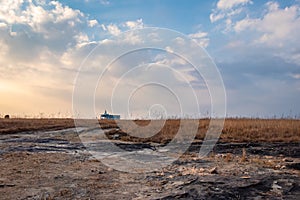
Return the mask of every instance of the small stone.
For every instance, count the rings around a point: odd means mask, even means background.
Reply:
[[[286,166],[281,166],[280,169],[286,169]]]
[[[293,160],[288,158],[285,158],[281,161],[286,162],[293,162]]]
[[[250,179],[252,177],[248,176],[243,176],[240,178],[245,179]]]
[[[273,156],[265,156],[266,159],[273,159]]]
[[[114,170],[112,168],[108,168],[107,171],[110,172]]]
[[[118,134],[114,134],[112,137],[113,140],[119,140],[120,139],[120,135]]]
[[[281,169],[281,165],[277,165],[276,164],[275,169]]]
[[[213,167],[213,168],[209,170],[209,173],[214,174],[218,174],[217,169],[217,167]]]

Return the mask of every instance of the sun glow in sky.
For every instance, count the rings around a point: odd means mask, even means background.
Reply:
[[[135,0],[122,1],[116,0],[75,0],[71,1],[59,0],[0,0],[0,115],[10,114],[16,116],[43,116],[54,117],[71,116],[72,110],[72,94],[75,82],[75,77],[82,62],[92,49],[99,44],[110,44],[112,36],[119,36],[122,32],[147,27],[158,27],[170,29],[180,32],[191,38],[206,50],[216,64],[222,76],[227,96],[227,116],[234,116],[271,117],[275,115],[279,116],[283,114],[293,116],[300,115],[300,0],[292,0],[263,1],[255,0],[225,0],[203,1],[193,0],[189,1],[179,0],[145,0],[141,1]],[[159,72],[150,71],[142,73],[155,77],[162,76],[183,92],[185,91],[177,76],[163,68],[159,68],[162,64],[180,69],[190,81],[197,85],[196,93],[203,104],[203,115],[210,109],[209,102],[209,95],[205,89],[199,86],[204,82],[200,79],[195,83],[196,77],[183,60],[155,52],[145,52],[133,58],[142,61],[144,57],[152,58],[151,63],[146,63],[145,69],[154,69],[150,66],[158,66]],[[135,96],[139,102],[143,102],[149,106],[157,104],[152,97],[164,91],[149,87],[140,90]],[[128,66],[117,63],[110,71],[110,80],[114,80],[119,77],[121,72],[126,72]],[[106,93],[102,90],[97,92],[97,112],[111,109],[101,103]],[[110,51],[98,57],[98,63],[113,59]],[[143,117],[147,111],[143,112],[137,103],[139,110],[133,111],[133,117]],[[169,96],[160,95],[160,102],[174,102]],[[168,114],[175,115],[178,107],[173,103],[165,107],[175,112]],[[137,37],[131,36],[124,43],[142,42]],[[96,74],[102,69],[92,68],[84,73]],[[126,82],[131,83],[139,79],[133,77]],[[196,115],[191,108],[187,115]],[[143,95],[145,93],[153,95]]]

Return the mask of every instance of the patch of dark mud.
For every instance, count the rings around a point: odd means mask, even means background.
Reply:
[[[300,163],[291,163],[293,164],[289,164],[288,163],[287,168],[296,170],[300,170]]]
[[[247,153],[252,154],[258,155],[275,156],[282,156],[287,157],[300,158],[300,143],[218,143],[214,146],[213,151],[216,153],[223,153],[242,154],[243,147],[245,150],[246,148]],[[190,147],[188,151],[189,152],[199,152],[200,149],[202,145],[202,142],[194,142]]]
[[[7,139],[3,141],[6,143],[46,143],[63,144],[69,144],[69,141],[63,139],[47,138],[14,138],[10,139]]]
[[[261,155],[274,156],[282,156],[287,157],[300,158],[300,153],[299,155],[300,149],[300,143],[261,143],[260,146],[251,146],[251,148],[248,148],[247,151],[248,153]]]
[[[123,150],[127,151],[131,152],[129,151],[134,151],[148,149],[155,151],[156,149],[156,147],[150,144],[146,143],[133,143],[135,144],[127,143],[129,144],[123,143],[116,143],[114,144]]]
[[[228,153],[239,154],[241,153],[243,148],[250,148],[256,146],[260,146],[260,144],[250,143],[218,143],[213,147],[213,151],[216,153]],[[190,152],[199,152],[199,151],[203,144],[202,142],[196,142],[192,143],[188,150]]]
[[[199,159],[194,159],[196,160],[177,160],[173,162],[173,164],[180,165],[195,164],[195,163],[198,164],[204,165],[208,163],[208,161]]]
[[[9,147],[3,150],[3,154],[5,152],[16,152],[18,151],[23,152],[21,151],[34,152],[36,153],[41,152],[68,152],[72,151],[76,152],[77,151],[83,150],[86,148],[80,143],[74,143],[72,144],[68,144],[68,146],[65,145],[61,146],[57,145],[47,145],[39,146],[35,145],[25,146],[17,146]]]
[[[28,151],[29,152],[66,152],[83,150],[85,148],[84,147],[82,143],[71,143],[70,141],[63,139],[52,138],[24,137],[16,137],[12,138],[9,138],[2,141],[3,143],[7,143],[9,146],[3,149],[2,150],[2,154],[6,152]]]
[[[166,192],[156,199],[170,200],[173,199],[231,199],[284,199],[297,199],[296,197],[300,195],[299,185],[300,181],[299,177],[296,177],[288,174],[284,175],[270,174],[265,174],[267,175],[253,177],[248,180],[242,180],[235,177],[224,177],[220,176],[206,177],[196,179],[195,181],[185,182],[186,177],[182,176],[180,180],[184,183],[178,187],[173,186],[172,190]]]

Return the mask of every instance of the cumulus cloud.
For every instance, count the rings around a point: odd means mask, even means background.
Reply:
[[[1,1],[0,12],[0,42],[1,46],[0,61],[0,69],[1,85],[5,82],[5,88],[10,88],[13,84],[16,92],[24,91],[27,96],[26,101],[15,103],[19,105],[25,105],[32,108],[32,113],[40,110],[51,113],[51,109],[55,112],[66,110],[70,110],[69,103],[71,98],[72,84],[76,69],[78,64],[71,62],[69,67],[63,61],[62,56],[69,49],[75,49],[82,44],[90,42],[89,36],[81,31],[88,26],[89,19],[81,12],[64,5],[57,1],[11,0],[13,1]],[[23,108],[17,106],[6,112],[25,112],[25,110],[18,110]],[[16,93],[4,94],[12,99],[18,96]],[[31,102],[35,104],[34,109]],[[44,110],[45,106],[49,108]],[[4,91],[3,87],[0,92]],[[41,99],[36,101],[33,99]],[[23,98],[16,98],[21,100]]]
[[[217,8],[221,10],[225,10],[230,9],[238,5],[250,3],[252,1],[250,0],[219,0],[217,3]]]
[[[227,41],[222,49],[214,55],[221,70],[227,91],[229,115],[239,114],[266,117],[269,113],[280,114],[285,113],[290,109],[299,112],[298,101],[299,96],[300,50],[300,40],[298,36],[300,28],[299,4],[288,4],[283,6],[278,2],[274,1],[270,1],[264,4],[263,10],[249,10],[248,5],[252,2],[248,1],[241,4],[237,4],[230,8],[215,7],[211,15],[211,22],[217,24],[218,31],[221,30]],[[244,12],[237,11],[239,9]],[[246,104],[250,109],[246,108]],[[267,104],[264,102],[271,102]]]
[[[142,27],[144,27],[143,20],[141,19],[139,19],[135,21],[128,21],[123,24],[130,29],[144,28]]]
[[[210,20],[213,24],[214,23],[220,20],[224,19],[228,22],[231,21],[231,18],[241,13],[242,13],[244,6],[248,4],[252,4],[252,1],[250,0],[219,0],[216,6],[217,7],[213,9],[211,14],[210,15]]]
[[[243,45],[247,43],[248,46],[253,45],[259,48],[265,45],[270,47],[269,51],[271,50],[274,56],[278,56],[289,62],[298,63],[300,62],[300,56],[299,52],[300,41],[298,35],[300,28],[300,19],[299,15],[300,9],[299,5],[295,4],[289,6],[281,7],[278,2],[270,1],[264,4],[264,9],[261,14],[248,12],[242,14],[242,12],[251,1],[228,1],[229,3],[225,5],[225,1],[220,0],[210,16],[211,22],[221,21],[217,28],[223,28],[222,32],[226,34],[236,34],[240,41],[229,41],[228,47],[239,43]]]
[[[241,32],[249,28],[250,27],[254,27],[257,22],[257,20],[255,19],[251,19],[248,17],[244,19],[236,22],[234,26],[234,30],[239,33],[240,32]]]
[[[107,25],[103,24],[101,24],[101,26],[102,30],[106,31],[110,34],[114,36],[118,36],[122,32],[129,30],[139,29],[144,27],[144,24],[142,19],[137,19],[137,20],[122,22],[124,23],[117,24],[111,23]]]
[[[0,13],[0,21],[9,24],[22,24],[30,26],[35,32],[47,32],[47,28],[44,28],[51,23],[62,23],[67,21],[71,26],[76,22],[80,22],[82,17],[85,15],[78,10],[74,10],[67,6],[64,6],[60,3],[56,1],[51,1],[47,3],[47,8],[43,4],[46,6],[46,2],[42,3],[39,1],[31,1],[15,0],[7,1],[1,2]]]
[[[97,25],[98,25],[98,21],[94,19],[95,20],[89,20],[88,23],[89,27],[93,27]]]
[[[108,24],[110,25],[106,26],[106,28],[110,34],[114,35],[115,36],[119,35],[121,32],[121,31],[117,25],[115,24]]]
[[[299,15],[300,7],[297,5],[288,6],[283,8],[280,8],[279,4],[275,2],[270,2],[266,3],[266,9],[265,14],[261,17],[255,18],[247,17],[243,19],[236,22],[235,23],[233,28],[235,32],[239,34],[243,34],[247,33],[247,37],[251,39],[250,44],[255,45],[266,45],[272,48],[274,53],[278,56],[280,56],[292,62],[299,63],[300,59],[299,48],[300,44],[300,40],[298,36],[300,29],[300,17]]]
[[[209,38],[207,36],[209,35],[207,34],[209,33],[200,31],[192,34],[187,35],[190,37],[199,45],[204,48],[208,47],[210,39],[209,41]]]

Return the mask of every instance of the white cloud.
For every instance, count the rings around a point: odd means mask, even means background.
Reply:
[[[212,17],[220,15],[219,24],[217,24],[218,31],[227,30],[223,36],[228,40],[223,48],[215,55],[221,68],[228,95],[228,109],[231,114],[232,108],[236,108],[236,113],[241,113],[245,110],[244,115],[254,115],[266,113],[266,117],[269,113],[285,113],[290,109],[299,111],[298,101],[299,97],[299,84],[300,77],[299,73],[300,59],[300,40],[299,36],[300,28],[300,5],[295,3],[281,3],[281,1],[266,1],[264,7],[257,9],[250,7],[246,7],[242,4],[236,6],[232,8],[223,10],[217,9],[213,10]],[[229,11],[243,8],[243,12],[236,15],[229,16]],[[249,105],[250,110],[245,109],[241,106],[237,108],[238,103],[236,99]],[[230,26],[224,23],[229,19],[231,20]],[[276,93],[276,91],[283,91],[284,95]],[[254,98],[258,96],[263,97],[259,99]],[[215,18],[210,18],[213,23]]]
[[[79,10],[74,10],[67,6],[64,6],[60,3],[55,1],[51,1],[51,4],[55,6],[55,10],[54,8],[53,12],[56,16],[56,21],[59,22],[67,20],[78,17],[78,16],[83,16],[83,12],[82,14]],[[80,21],[79,18],[76,19],[79,21]]]
[[[105,25],[103,24],[100,25],[103,30],[106,31],[107,31],[107,29]]]
[[[83,45],[87,44],[89,42],[89,38],[87,34],[83,33],[79,33],[79,34],[73,37],[76,39],[77,43],[77,47],[81,47]]]
[[[249,28],[249,27],[253,27],[257,22],[257,20],[255,19],[251,19],[248,17],[244,19],[236,22],[234,26],[234,30],[237,32],[241,32]]]
[[[199,31],[199,32],[193,34],[189,34],[189,37],[194,38],[202,38],[207,36],[209,34],[207,32],[203,32]]]
[[[288,45],[292,43],[296,44],[300,44],[300,40],[298,38],[298,34],[300,30],[300,19],[299,15],[300,7],[295,5],[290,7],[286,7],[280,10],[278,3],[270,2],[266,4],[267,8],[267,12],[260,18],[251,18],[247,17],[244,19],[236,22],[233,29],[237,32],[247,31],[248,35],[253,34],[257,37],[253,39],[258,43],[266,44],[270,46],[277,47],[282,47]]]
[[[170,53],[174,53],[174,51],[171,47],[167,46],[165,49],[166,51]]]
[[[1,37],[6,38],[6,42],[10,45],[14,56],[21,58],[22,57],[29,57],[35,54],[36,49],[45,47],[49,48],[52,52],[62,51],[72,46],[76,46],[76,40],[75,36],[80,35],[82,28],[87,27],[88,18],[78,10],[74,10],[67,6],[65,6],[56,1],[37,1],[25,0],[23,1],[14,0],[10,1],[5,1],[1,2],[0,11]],[[28,46],[31,46],[31,51],[27,50]],[[8,34],[13,37],[8,37]]]
[[[276,2],[270,1],[272,2],[267,2],[266,4],[268,8],[269,11],[275,11],[279,9],[279,4]]]
[[[210,16],[210,21],[213,23],[219,20],[224,18],[226,16],[225,13],[211,13]]]
[[[143,42],[143,38],[140,35],[133,32],[128,32],[130,33],[125,33],[123,42],[130,44],[139,44]]]
[[[218,29],[223,29],[222,32],[228,34],[236,34],[239,41],[238,43],[233,43],[236,41],[229,41],[228,48],[245,48],[245,46],[252,46],[252,48],[257,48],[257,50],[268,48],[269,53],[274,56],[279,57],[290,63],[300,64],[300,41],[299,37],[300,27],[300,18],[299,14],[300,10],[300,5],[296,4],[284,7],[281,7],[279,3],[271,1],[265,3],[265,9],[260,13],[246,11],[245,16],[239,15],[245,8],[242,6],[252,1],[246,1],[243,3],[237,4],[232,8],[228,9],[224,6],[219,8],[223,8],[226,10],[222,10],[218,8],[211,13],[211,21],[214,22],[221,20],[222,23],[218,24]]]
[[[113,24],[108,24],[110,25],[106,26],[106,28],[110,34],[114,35],[115,36],[119,35],[121,32],[121,31],[118,27],[117,25]]]
[[[143,28],[144,26],[142,19],[139,19],[135,21],[129,21],[125,22],[125,26],[129,28],[130,29],[134,29]]]
[[[209,45],[209,41],[210,41],[208,37],[207,38],[208,34],[209,33],[200,31],[199,32],[187,35],[190,37],[199,45],[204,48],[205,48]]]
[[[300,74],[299,73],[297,74],[290,74],[291,77],[295,79],[300,79]]]
[[[68,111],[72,92],[72,84],[76,69],[79,62],[75,62],[63,63],[62,55],[69,49],[76,49],[80,46],[90,42],[89,36],[83,33],[83,29],[88,27],[89,21],[87,17],[78,10],[75,10],[56,1],[10,0],[12,1],[1,1],[0,12],[0,80],[7,83],[6,88],[10,88],[11,83],[21,86],[16,91],[18,92],[25,91],[27,98],[26,102],[22,102],[22,99],[14,99],[15,105],[24,105],[26,111],[19,107],[14,110],[20,113],[25,112],[30,112],[27,108],[31,108],[31,112],[38,110],[49,112],[64,111],[64,107]],[[48,110],[44,110],[46,104],[50,106],[46,106]],[[4,103],[9,105],[9,101]]]
[[[242,5],[241,4],[243,5],[248,3],[252,1],[250,0],[219,0],[217,4],[217,8],[221,10],[225,10],[230,9],[238,5]]]
[[[0,22],[0,29],[5,28],[3,29],[7,28],[7,24],[2,22]]]
[[[219,0],[215,9],[214,8],[212,12],[210,15],[210,20],[213,24],[214,23],[222,19],[229,20],[231,20],[231,18],[243,12],[244,8],[242,7],[247,4],[251,4],[253,2],[250,0]]]
[[[9,1],[1,1],[0,12],[0,20],[7,21],[8,23],[12,23],[19,22],[22,20],[18,17],[18,15],[21,11],[21,9],[20,8],[23,3],[23,0],[13,0]]]
[[[88,23],[89,27],[93,27],[97,25],[98,25],[98,21],[94,19],[95,20],[89,20]]]
[[[176,37],[174,40],[175,43],[179,45],[185,45],[185,40],[184,39],[180,37]]]
[[[4,22],[8,24],[22,24],[30,26],[35,32],[49,32],[47,25],[50,23],[56,24],[61,23],[68,21],[67,24],[71,25],[78,22],[81,22],[81,18],[85,15],[78,10],[74,10],[67,6],[63,6],[60,2],[56,1],[51,1],[47,4],[42,1],[20,0],[13,0],[11,1],[7,1],[1,2],[0,11],[0,21]]]
[[[287,7],[283,9],[273,8],[261,19],[258,19],[255,25],[254,29],[262,33],[262,35],[258,41],[262,43],[265,43],[272,46],[282,46],[284,42],[295,41],[299,44],[298,34],[300,30],[300,21],[299,12],[300,10],[298,6],[290,6],[292,7]]]
[[[129,30],[139,29],[144,27],[143,21],[142,19],[138,19],[134,21],[127,21],[119,24],[115,24],[111,23],[108,25],[102,24],[100,25],[102,29],[102,30],[107,31],[112,35],[115,36],[117,36],[121,34],[119,33]],[[133,35],[132,38],[126,38],[129,40],[133,40],[131,41],[138,39],[134,36]],[[136,38],[134,39],[133,37],[134,37]]]

